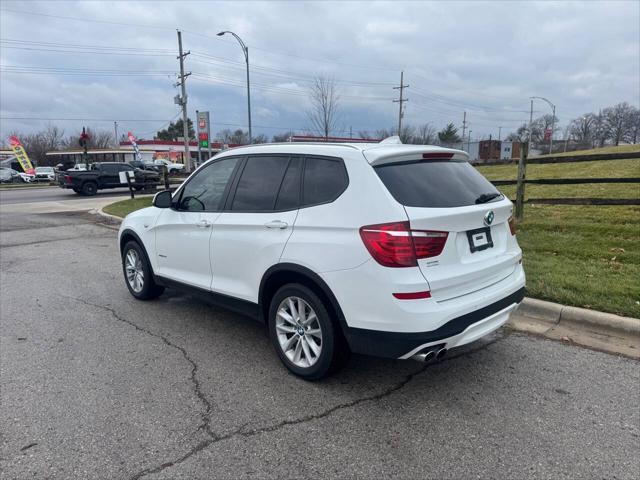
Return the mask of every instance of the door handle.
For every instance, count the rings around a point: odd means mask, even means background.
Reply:
[[[195,223],[196,227],[203,228],[209,228],[212,224],[212,223],[206,220],[201,220]]]
[[[289,226],[286,222],[279,220],[275,220],[265,223],[265,227],[271,229],[285,229]]]

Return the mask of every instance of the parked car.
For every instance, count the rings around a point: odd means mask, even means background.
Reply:
[[[51,182],[55,181],[55,171],[53,167],[43,166],[45,167],[35,167],[35,176],[34,180],[38,182],[42,181]]]
[[[433,146],[403,145],[391,139],[378,144],[269,144],[237,148],[218,154],[192,174],[173,195],[168,190],[156,194],[152,206],[129,214],[122,222],[118,237],[126,286],[135,298],[145,300],[159,296],[169,286],[200,293],[212,301],[266,322],[271,341],[280,359],[290,371],[307,379],[319,379],[341,366],[350,352],[402,359],[429,360],[442,357],[450,349],[479,339],[503,325],[523,298],[525,279],[510,201],[469,164],[466,152]]]
[[[184,165],[180,163],[175,163],[165,159],[155,159],[154,164],[160,167],[166,166],[169,174],[179,173],[184,170]]]
[[[86,164],[84,163],[78,163],[73,166],[74,167],[69,168],[66,170],[64,171],[87,171]],[[91,164],[88,165],[91,166]]]
[[[157,165],[151,162],[145,162],[136,160],[132,160],[127,163],[135,168],[137,168],[143,170],[148,170],[153,171],[159,173],[161,172],[161,168]]]
[[[14,183],[22,181],[17,171],[10,168],[0,167],[0,183]]]
[[[105,189],[123,187],[127,186],[127,183],[122,183],[119,174],[122,172],[134,172],[134,177],[132,183],[135,188],[139,190],[151,185],[155,186],[159,182],[160,178],[157,173],[145,170],[137,169],[126,163],[112,162],[101,162],[91,164],[91,169],[87,171],[78,171],[68,170],[58,175],[58,183],[61,188],[73,189],[74,192],[84,195],[95,195],[99,189]]]
[[[30,183],[34,180],[34,176],[26,173],[17,171],[13,169],[5,167],[0,167],[0,183]]]

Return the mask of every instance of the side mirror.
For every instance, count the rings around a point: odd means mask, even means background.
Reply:
[[[158,193],[154,196],[153,202],[153,206],[159,208],[170,208],[172,204],[172,195],[170,191],[166,190]]]

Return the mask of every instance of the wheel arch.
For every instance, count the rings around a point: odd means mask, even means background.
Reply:
[[[347,326],[345,318],[341,308],[334,294],[324,280],[317,274],[311,270],[303,266],[292,263],[283,263],[272,266],[268,269],[263,276],[260,283],[258,298],[259,304],[259,309],[262,321],[267,325],[270,300],[278,289],[285,284],[294,283],[299,283],[313,290],[324,302],[333,315],[338,321],[341,333],[346,339]]]
[[[149,258],[149,256],[144,243],[137,233],[131,229],[127,228],[120,233],[119,245],[119,249],[122,256],[125,245],[130,241],[135,241],[139,245],[142,250],[146,260],[155,278],[155,273],[153,273],[153,265]]]

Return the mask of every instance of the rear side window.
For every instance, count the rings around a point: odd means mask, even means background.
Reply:
[[[280,188],[276,203],[275,210],[289,210],[296,209],[299,203],[300,185],[300,176],[302,168],[302,159],[299,157],[295,157],[291,159]]]
[[[248,158],[237,185],[236,192],[230,210],[239,211],[269,211],[274,210],[277,196],[287,167],[289,163],[289,156],[254,156]]]
[[[466,206],[484,202],[493,197],[497,200],[503,198],[497,189],[472,166],[466,162],[440,161],[419,161],[413,162],[382,165],[374,168],[376,172],[386,187],[396,200],[404,206],[441,208]]]
[[[348,177],[343,162],[338,159],[333,159],[314,157],[307,157],[305,161],[303,188],[303,206],[315,205],[330,202],[336,199],[346,188],[348,184]]]

